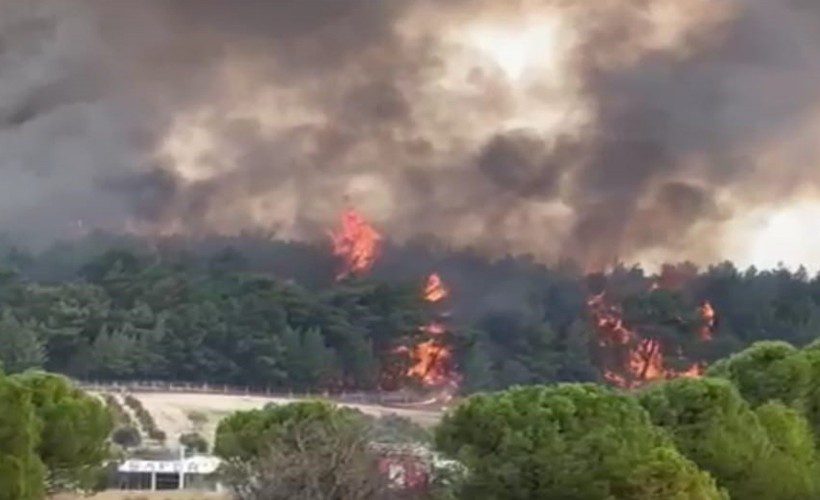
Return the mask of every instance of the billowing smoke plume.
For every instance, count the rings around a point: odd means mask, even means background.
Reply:
[[[43,240],[97,227],[150,233],[230,233],[260,228],[286,238],[323,238],[346,203],[359,207],[391,238],[401,240],[429,234],[452,246],[470,246],[492,253],[530,253],[544,260],[571,256],[592,267],[653,254],[706,260],[718,257],[730,222],[749,209],[811,195],[820,182],[816,135],[820,106],[820,7],[808,0],[694,0],[498,1],[481,0],[374,2],[369,0],[177,1],[3,0],[0,4],[0,227]],[[550,35],[526,55],[527,36]]]

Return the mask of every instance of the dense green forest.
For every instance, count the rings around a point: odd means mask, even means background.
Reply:
[[[396,353],[396,346],[415,344],[423,334],[418,327],[434,317],[444,317],[464,391],[499,389],[513,385],[562,381],[601,381],[594,331],[585,303],[591,295],[605,291],[609,300],[621,306],[626,325],[662,342],[669,363],[712,362],[761,339],[779,339],[801,347],[820,334],[820,279],[803,271],[739,269],[729,262],[699,270],[688,264],[667,266],[655,276],[635,267],[619,266],[606,274],[587,274],[571,261],[548,267],[523,256],[491,260],[469,251],[449,251],[427,241],[387,247],[369,276],[335,280],[337,263],[326,246],[274,241],[261,237],[148,241],[96,233],[83,239],[32,252],[7,241],[0,245],[0,359],[9,373],[36,366],[82,379],[111,380],[143,379],[234,384],[285,390],[366,390],[397,387],[396,377],[385,377],[386,372],[402,374],[409,361]],[[430,272],[438,272],[452,292],[448,299],[431,307],[419,294]],[[697,342],[698,306],[708,299],[718,313],[712,342]]]

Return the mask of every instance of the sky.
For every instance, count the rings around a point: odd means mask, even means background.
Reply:
[[[433,237],[454,248],[473,248],[490,255],[529,254],[545,262],[571,257],[596,270],[618,260],[654,265],[687,259],[703,265],[729,258],[745,265],[819,268],[820,232],[815,230],[820,210],[820,141],[820,3],[809,0],[472,0],[377,2],[370,0],[178,1],[0,0],[0,230],[38,245],[98,228],[146,235],[236,233],[260,229],[283,239],[322,240],[346,207],[356,207],[393,241]]]

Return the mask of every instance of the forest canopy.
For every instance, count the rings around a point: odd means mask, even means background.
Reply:
[[[338,279],[338,262],[327,247],[250,237],[148,241],[104,234],[98,234],[33,253],[7,241],[0,246],[0,357],[8,373],[39,367],[80,379],[113,380],[142,379],[218,383],[303,391],[392,389],[415,382],[402,379],[410,362],[396,350],[419,341],[419,326],[444,314],[462,392],[500,389],[514,385],[563,381],[605,381],[609,353],[600,353],[594,315],[590,314],[589,299],[602,292],[629,328],[663,348],[669,370],[685,370],[692,362],[704,367],[759,340],[780,340],[799,347],[812,342],[820,331],[820,279],[804,271],[740,269],[728,262],[702,269],[686,263],[664,266],[657,274],[621,264],[606,273],[588,274],[570,262],[544,266],[525,256],[491,260],[469,251],[449,251],[427,241],[386,247],[369,274]],[[426,277],[437,272],[451,292],[444,305],[431,306],[420,297]],[[699,310],[707,300],[716,313],[707,343],[698,337],[703,325]],[[782,376],[805,377],[809,360]],[[746,376],[737,372],[742,391]]]

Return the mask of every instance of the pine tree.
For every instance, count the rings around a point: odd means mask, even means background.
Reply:
[[[29,325],[22,324],[14,317],[10,311],[5,311],[0,322],[0,361],[7,373],[16,373],[32,368],[42,367],[46,358],[43,345],[39,338],[36,329]]]

